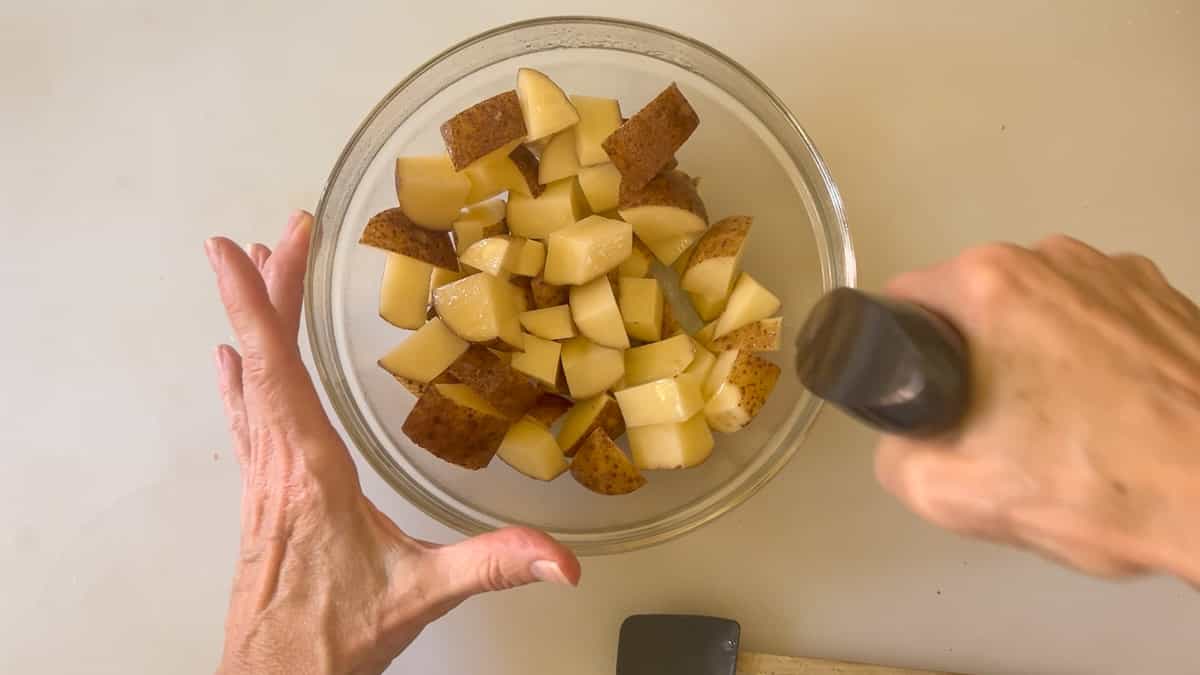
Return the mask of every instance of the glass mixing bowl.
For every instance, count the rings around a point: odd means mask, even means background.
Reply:
[[[652,26],[601,18],[569,17],[540,19],[500,27],[452,47],[409,75],[374,108],[351,138],[332,171],[318,208],[306,290],[307,329],[321,381],[353,444],[388,483],[432,518],[469,535],[515,523],[543,529],[582,555],[628,551],[677,537],[729,511],[769,481],[797,451],[822,405],[802,387],[794,371],[796,329],[822,292],[855,283],[855,260],[840,197],[822,158],[790,112],[757,78],[720,52],[692,39]],[[479,100],[513,88],[518,67],[543,69],[568,92],[618,98],[626,115],[633,113],[674,80],[698,112],[702,124],[678,154],[680,168],[702,179],[700,190],[712,220],[743,213],[755,218],[743,266],[782,299],[783,350],[770,356],[784,371],[773,395],[752,425],[738,434],[717,436],[716,450],[704,464],[688,470],[648,472],[649,484],[628,496],[606,497],[588,492],[566,475],[547,483],[531,480],[498,461],[481,471],[468,471],[443,462],[411,443],[400,429],[414,399],[375,363],[377,359],[407,335],[378,318],[377,297],[385,256],[356,243],[364,224],[373,213],[396,205],[392,166],[396,155],[443,153],[438,126],[447,118]]]

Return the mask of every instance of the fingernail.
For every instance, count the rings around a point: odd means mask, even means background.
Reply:
[[[220,373],[224,374],[227,367],[226,364],[226,357],[224,347],[219,345],[215,350],[214,356],[217,368]]]
[[[552,561],[540,560],[531,564],[531,572],[539,581],[567,586],[572,586],[558,564]]]
[[[211,266],[215,269],[219,266],[220,258],[218,243],[216,238],[209,238],[204,243],[205,251]]]
[[[308,212],[301,210],[296,210],[289,218],[287,226],[287,231],[289,235],[297,233],[303,229],[307,229],[307,225],[310,221]]]

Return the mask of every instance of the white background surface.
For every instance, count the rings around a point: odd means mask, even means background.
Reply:
[[[365,112],[408,71],[451,43],[497,24],[538,14],[538,2],[467,3],[9,2],[0,5],[0,448],[0,671],[8,673],[208,673],[216,663],[236,539],[237,481],[215,390],[211,348],[229,337],[200,245],[212,233],[273,242],[291,207],[314,207],[331,163]],[[967,2],[561,1],[553,11],[615,15],[658,23],[707,41],[752,69],[791,106],[823,152],[846,197],[866,287],[876,287],[891,274],[990,239],[1031,240],[1065,230],[1107,249],[1147,252],[1189,295],[1200,296],[1200,8],[1194,2]],[[539,587],[477,599],[428,629],[390,673],[612,673],[619,621],[634,612],[699,612],[739,619],[749,649],[989,673],[1188,673],[1200,671],[1200,594],[1169,579],[1110,584],[1085,579],[1023,554],[962,540],[917,522],[882,494],[871,479],[871,434],[827,412],[801,453],[771,485],[736,512],[681,540],[640,553],[585,561],[583,585],[576,591]],[[367,468],[366,490],[401,525],[423,538],[454,538],[393,495]]]

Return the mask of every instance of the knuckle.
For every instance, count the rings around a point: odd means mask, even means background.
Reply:
[[[966,251],[960,260],[965,289],[969,296],[975,301],[991,304],[1002,301],[1016,293],[1020,286],[1020,279],[1023,271],[1029,264],[1029,252],[1015,246],[1004,244],[993,244]]]
[[[494,556],[489,556],[483,562],[478,569],[479,579],[479,586],[489,591],[494,591],[507,590],[515,585],[504,571],[503,565],[498,557]]]
[[[1036,249],[1049,252],[1075,252],[1083,250],[1091,250],[1079,240],[1062,233],[1054,233],[1040,240],[1035,246]]]

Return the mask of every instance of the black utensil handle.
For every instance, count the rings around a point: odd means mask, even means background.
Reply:
[[[933,435],[952,429],[962,420],[969,402],[969,356],[965,339],[949,320],[923,307],[841,287],[825,295],[811,311],[797,338],[797,371],[803,384],[813,393],[884,432],[908,435]]]

